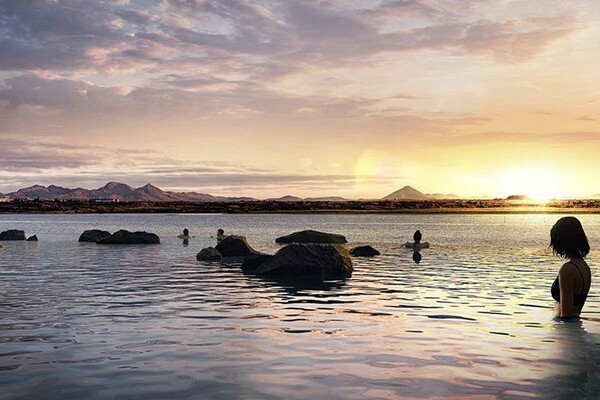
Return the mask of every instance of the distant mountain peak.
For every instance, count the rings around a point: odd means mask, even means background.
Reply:
[[[108,189],[121,188],[125,188],[133,190],[133,187],[123,183],[112,181],[110,182],[109,182],[101,188],[99,189]]]
[[[421,192],[417,190],[412,187],[407,185],[400,189],[384,197],[383,200],[427,200],[432,199],[432,197]]]
[[[278,198],[270,198],[266,200],[271,201],[290,202],[300,201],[304,201],[305,200],[301,198],[296,196],[290,195],[289,194]]]
[[[453,194],[443,194],[439,193],[431,194],[425,194],[410,186],[407,185],[402,188],[394,192],[383,198],[383,200],[441,200],[458,199],[461,197]]]

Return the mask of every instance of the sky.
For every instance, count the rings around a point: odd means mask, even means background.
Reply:
[[[600,1],[530,0],[254,0],[0,0],[0,192],[4,193],[35,184],[95,188],[113,180],[139,186],[149,182],[164,189],[264,198],[290,194],[304,197],[337,195],[349,198],[380,198],[408,184],[425,193],[449,193],[469,197],[527,194],[542,197],[584,197],[600,192]]]

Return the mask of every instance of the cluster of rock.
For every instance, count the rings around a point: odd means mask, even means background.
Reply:
[[[273,277],[314,277],[322,279],[330,279],[350,276],[353,271],[351,256],[373,256],[381,254],[370,246],[360,246],[349,251],[341,245],[348,242],[343,235],[307,230],[276,238],[276,243],[289,244],[282,248],[273,255],[258,252],[251,247],[244,236],[228,236],[215,247],[204,248],[196,256],[198,261],[218,261],[224,258],[244,258],[241,267],[244,273]]]
[[[24,231],[20,230],[8,230],[0,233],[0,241],[38,241],[38,239],[36,235],[31,236],[27,238]]]
[[[160,239],[155,233],[141,232],[130,232],[126,230],[120,230],[111,234],[110,232],[101,230],[94,229],[92,230],[86,230],[79,238],[79,242],[90,242],[100,244],[160,244]]]

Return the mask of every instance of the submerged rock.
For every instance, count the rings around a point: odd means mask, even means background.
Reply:
[[[196,257],[198,261],[219,261],[223,258],[222,257],[221,253],[213,247],[208,247],[203,249],[198,253],[197,253]]]
[[[7,241],[26,240],[25,234],[24,231],[20,230],[6,230],[8,231],[1,232],[0,235],[0,241]]]
[[[158,236],[153,233],[141,232],[130,232],[126,230],[119,230],[110,236],[102,239],[97,242],[99,244],[160,244],[160,240]]]
[[[33,235],[28,238],[27,237],[27,241],[38,241],[37,235]]]
[[[276,239],[276,243],[280,243],[284,244],[291,243],[308,243],[331,244],[342,244],[347,243],[346,239],[343,235],[330,233],[321,232],[313,230],[306,230],[302,231],[296,232],[289,235],[283,236]]]
[[[257,268],[273,256],[268,254],[256,252],[252,252],[245,257],[241,267],[242,271],[246,273],[254,273]]]
[[[226,237],[216,245],[216,250],[224,257],[244,257],[254,251],[248,243],[246,237],[242,236],[231,235]]]
[[[319,277],[323,279],[347,277],[351,275],[353,268],[349,253],[344,247],[337,245],[311,244],[291,244],[281,249],[273,256],[265,261],[256,268],[255,273],[259,275],[295,277],[301,278],[306,277]]]
[[[380,252],[371,246],[367,245],[363,246],[358,246],[353,248],[349,251],[350,255],[354,256],[363,257],[371,257],[376,256],[381,254]]]
[[[78,242],[91,242],[95,243],[101,240],[110,236],[111,236],[111,233],[107,231],[95,229],[91,229],[93,230],[87,230],[83,232],[79,238]]]

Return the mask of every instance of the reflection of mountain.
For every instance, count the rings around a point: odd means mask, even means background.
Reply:
[[[55,199],[62,200],[78,200],[111,199],[127,202],[149,201],[158,202],[173,202],[178,201],[197,202],[251,200],[251,198],[238,198],[214,196],[207,194],[191,192],[183,193],[164,191],[150,184],[137,188],[122,183],[114,182],[110,182],[100,188],[91,190],[79,188],[72,189],[51,185],[47,187],[37,185],[27,188],[21,189],[13,193],[7,194],[10,198],[51,200]]]
[[[383,200],[437,200],[458,199],[459,196],[452,194],[425,194],[415,189],[410,186],[406,186],[398,190],[383,198]]]

